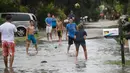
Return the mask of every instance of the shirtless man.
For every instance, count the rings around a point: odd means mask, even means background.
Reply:
[[[34,31],[35,29],[33,20],[30,20],[30,24],[28,28],[27,27],[26,35],[26,39],[27,43],[26,48],[26,52],[28,55],[28,49],[30,45],[31,41],[32,41],[32,42],[35,46],[35,48],[37,52],[35,53],[38,53],[37,44],[36,40],[34,36]]]
[[[63,25],[62,21],[58,19],[56,28],[58,35],[59,41],[59,45],[61,45],[62,37],[63,29]]]

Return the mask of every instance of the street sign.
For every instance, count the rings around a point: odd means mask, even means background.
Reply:
[[[106,29],[103,29],[103,36],[106,37],[114,37],[119,36],[119,29],[117,28],[110,28]]]

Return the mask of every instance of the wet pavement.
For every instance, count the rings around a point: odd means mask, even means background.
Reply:
[[[26,55],[25,46],[23,45],[17,45],[16,50],[15,58],[13,67],[14,73],[129,73],[130,69],[128,68],[122,69],[122,67],[117,65],[113,65],[105,64],[106,61],[112,61],[121,60],[120,53],[120,47],[116,42],[114,39],[94,39],[90,40],[90,39],[85,41],[88,43],[86,43],[88,51],[88,60],[86,61],[85,62],[84,55],[83,51],[81,47],[80,48],[78,59],[78,64],[75,64],[75,49],[73,44],[70,50],[70,54],[66,54],[67,42],[68,41],[64,41],[63,40],[62,45],[59,46],[57,42],[51,42],[53,43],[47,42],[43,42],[37,46],[39,46],[39,52],[36,56],[34,47],[31,46],[29,52],[30,52],[30,56],[28,56]],[[2,58],[2,56],[0,56],[0,73],[4,73],[4,66]]]

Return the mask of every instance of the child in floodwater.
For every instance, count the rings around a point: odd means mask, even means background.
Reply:
[[[63,28],[63,24],[61,20],[59,18],[57,22],[57,27],[56,28],[59,40],[59,45],[61,45],[62,38]]]
[[[37,50],[36,55],[38,53],[37,44],[36,40],[34,36],[34,31],[35,29],[33,20],[30,20],[30,24],[28,28],[27,27],[26,35],[26,39],[27,43],[26,48],[26,53],[29,54],[28,51],[28,49],[30,45],[31,41],[32,41],[32,42],[35,46],[36,52]]]
[[[75,39],[76,51],[76,62],[77,60],[78,54],[80,45],[81,45],[84,51],[84,55],[86,60],[87,60],[87,55],[86,42],[85,42],[87,34],[86,31],[85,32],[82,24],[80,24],[79,26],[78,24],[78,29],[75,34],[74,39]]]

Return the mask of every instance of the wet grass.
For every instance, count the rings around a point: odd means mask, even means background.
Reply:
[[[105,64],[116,65],[122,65],[122,61],[109,61],[105,62]],[[128,61],[125,61],[125,65],[128,66],[130,66],[130,60],[126,60]]]
[[[107,27],[109,28],[118,28],[120,26],[118,25],[113,25],[111,26]]]
[[[15,43],[24,42],[26,41],[26,37],[16,37],[15,39]],[[38,40],[42,37],[38,34],[35,34],[35,38]]]

